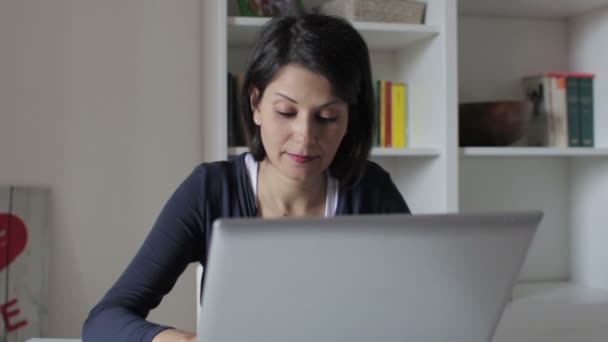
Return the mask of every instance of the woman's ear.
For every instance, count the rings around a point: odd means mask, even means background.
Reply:
[[[256,125],[259,125],[260,121],[259,116],[259,111],[258,107],[259,103],[258,104],[259,98],[259,92],[257,88],[253,86],[251,86],[249,90],[250,103],[251,107],[251,111],[253,116],[253,120]]]
[[[253,112],[257,109],[258,105],[259,92],[257,88],[253,86],[251,86],[248,92],[249,94],[249,98],[252,112]]]

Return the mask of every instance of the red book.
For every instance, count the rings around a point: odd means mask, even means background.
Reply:
[[[392,87],[392,82],[386,80],[385,85],[385,95],[386,93],[385,100],[385,147],[391,147],[391,143],[392,139],[391,134],[392,128],[391,123],[392,109],[391,111],[392,105],[391,107],[392,99],[391,93]]]
[[[560,72],[555,71],[551,72],[547,72],[546,75],[550,77],[576,77],[587,78],[591,78],[595,77],[595,74],[591,73],[579,72]]]

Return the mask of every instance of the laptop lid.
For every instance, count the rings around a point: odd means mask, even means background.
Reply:
[[[198,330],[199,342],[258,341],[354,342],[361,341],[490,342],[543,213],[534,211],[474,214],[342,216],[328,219],[317,218],[277,219],[223,219],[215,222],[205,274]]]

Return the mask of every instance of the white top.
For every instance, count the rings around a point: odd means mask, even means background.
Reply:
[[[339,190],[339,184],[337,180],[329,175],[326,171],[327,183],[326,196],[325,217],[331,217],[335,216],[337,206]],[[254,195],[257,196],[257,188],[258,168],[259,168],[258,164],[250,153],[246,153],[245,160],[253,191]]]

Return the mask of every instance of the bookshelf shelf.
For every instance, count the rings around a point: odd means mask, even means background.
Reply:
[[[374,157],[436,157],[440,155],[440,150],[432,148],[373,148],[371,154]],[[236,156],[249,151],[247,147],[228,147],[228,156]]]
[[[439,29],[433,26],[426,25],[404,24],[377,23],[367,22],[355,22],[354,25],[359,31],[367,42],[370,49],[377,51],[387,51],[398,50],[416,42],[422,40],[429,39],[439,34]],[[249,47],[252,45],[259,28],[263,26],[269,19],[265,18],[235,17],[230,17],[227,19],[228,29],[228,41],[230,47]]]
[[[383,156],[406,157],[436,157],[440,155],[440,150],[433,148],[386,148],[376,147],[372,149],[371,155],[377,157]]]
[[[581,157],[608,157],[608,148],[561,148],[539,147],[469,147],[460,149],[460,155],[466,157],[570,157],[574,158]]]

